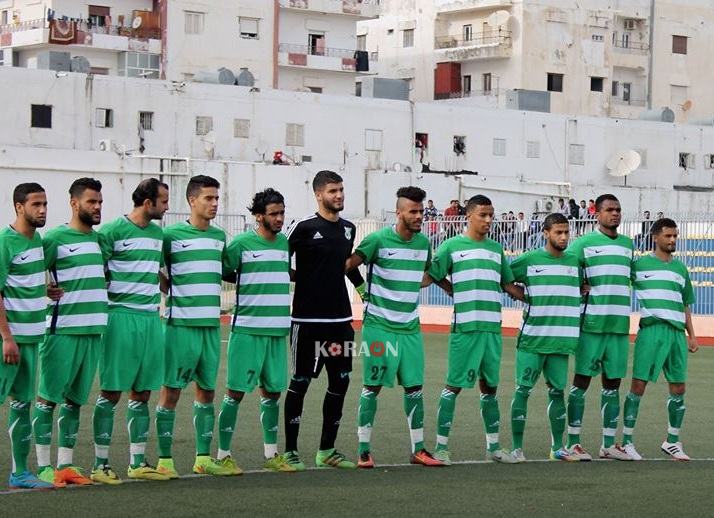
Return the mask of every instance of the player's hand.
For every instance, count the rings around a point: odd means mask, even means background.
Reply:
[[[584,296],[588,295],[591,289],[591,287],[589,284],[585,283],[581,286],[581,295]]]
[[[687,338],[688,348],[689,352],[693,353],[697,352],[699,347],[697,343],[696,337],[689,337]]]
[[[56,302],[60,300],[64,293],[63,289],[55,284],[51,284],[47,286],[47,297],[51,300]]]
[[[20,359],[19,349],[16,343],[13,338],[3,339],[3,359],[4,363],[9,364],[18,364]]]
[[[369,297],[366,291],[366,284],[364,283],[359,286],[356,286],[355,289],[359,295],[363,302],[368,302]]]

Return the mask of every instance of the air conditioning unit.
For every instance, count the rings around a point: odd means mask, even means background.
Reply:
[[[627,30],[633,30],[636,28],[637,20],[635,19],[625,19],[624,22],[624,28]]]
[[[116,143],[111,139],[102,139],[101,141],[100,139],[98,146],[98,150],[101,151],[109,152],[114,151],[114,150]]]
[[[544,212],[550,213],[553,209],[554,205],[552,200],[548,198],[544,198],[536,201],[536,212],[541,213],[546,213]]]

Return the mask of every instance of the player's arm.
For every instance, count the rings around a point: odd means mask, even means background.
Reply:
[[[50,235],[46,235],[42,240],[43,248],[43,254],[45,262],[45,268],[48,272],[52,272],[56,262],[57,250],[57,243],[51,239]],[[59,301],[65,292],[57,283],[57,279],[50,274],[48,277],[48,282],[46,292],[48,298],[54,302]]]
[[[453,288],[452,284],[447,277],[451,272],[452,267],[451,254],[448,246],[444,242],[437,250],[432,261],[430,256],[427,269],[422,282],[421,287],[426,287],[434,283],[445,291],[448,295],[453,296]]]
[[[224,247],[223,262],[223,271],[222,280],[229,283],[234,284],[237,282],[237,272],[240,267],[241,252],[240,247],[240,243],[238,240],[238,236],[236,236],[227,247]]]
[[[690,307],[685,305],[685,324],[688,337],[687,341],[688,347],[689,352],[693,353],[697,352],[698,348],[697,340],[695,334]]]
[[[525,302],[525,290],[523,286],[513,283],[507,283],[502,285],[503,290],[513,298],[520,301]]]
[[[355,252],[346,260],[345,267],[345,272],[347,273],[357,268],[364,263],[364,258],[359,254]]]
[[[515,276],[510,264],[508,262],[502,250],[501,253],[501,288],[514,299],[525,302],[525,290],[523,286],[515,283]]]

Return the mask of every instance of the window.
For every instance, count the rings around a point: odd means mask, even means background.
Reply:
[[[7,10],[3,10],[1,14],[0,21],[0,25],[7,25],[8,23],[8,12]]]
[[[234,126],[234,138],[250,138],[250,119],[234,119],[233,128]]]
[[[160,54],[155,54],[132,52],[123,52],[119,54],[118,75],[128,77],[158,79],[160,76]]]
[[[318,87],[309,86],[307,87],[312,93],[316,93],[320,94],[323,93],[323,89],[322,87]]]
[[[240,37],[244,39],[259,39],[259,33],[258,29],[259,25],[259,19],[255,18],[239,17],[239,23]]]
[[[681,54],[687,54],[687,37],[683,36],[673,35],[672,38],[672,53]]]
[[[98,128],[113,128],[113,110],[104,108],[97,108],[95,112],[95,126]]]
[[[463,25],[462,36],[463,36],[463,40],[464,42],[468,42],[472,40],[473,36],[473,28],[471,24],[466,24],[468,25]]]
[[[492,74],[490,73],[485,73],[483,74],[482,75],[482,87],[484,94],[490,94],[491,92],[492,78]]]
[[[388,35],[393,35],[394,33],[394,29],[388,29],[387,32]]]
[[[597,42],[603,42],[604,40],[604,36],[600,34],[593,34],[592,37],[592,41]]]
[[[201,12],[188,11],[184,11],[185,15],[185,34],[202,34],[204,30],[204,25],[205,13]]]
[[[584,162],[585,145],[577,144],[570,144],[569,146],[568,163],[572,165],[584,165],[585,160]]]
[[[208,116],[196,116],[195,132],[196,136],[202,136],[206,135],[213,130],[213,121],[212,117]]]
[[[619,94],[619,82],[617,81],[612,81],[611,84],[611,94],[613,97],[617,97]]]
[[[286,146],[297,146],[301,147],[304,146],[304,125],[300,124],[290,123],[286,123]]]
[[[695,156],[693,153],[681,152],[679,154],[679,167],[686,169],[695,169]]]
[[[404,48],[413,47],[414,45],[414,29],[406,29],[404,30],[403,31],[403,46]]]
[[[321,55],[321,56],[325,54],[325,33],[308,33],[308,39],[309,53],[312,55]]]
[[[714,154],[705,154],[704,157],[704,168],[707,169],[714,169]]]
[[[553,92],[563,92],[563,74],[551,73],[547,73],[547,90]]]
[[[52,105],[32,105],[31,107],[31,127],[36,128],[44,128],[51,129],[52,125]]]
[[[635,19],[625,19],[624,22],[624,28],[627,30],[633,30],[636,28],[637,20]]]
[[[453,136],[453,151],[457,157],[458,156],[465,155],[466,149],[466,136]]]
[[[622,97],[623,101],[630,102],[631,98],[631,83],[627,82],[626,83],[622,83]]]
[[[367,36],[365,35],[358,35],[356,38],[356,50],[366,51],[366,44]]]
[[[591,77],[590,86],[590,90],[596,92],[601,92],[603,91],[604,79],[601,77]]]
[[[383,144],[383,131],[374,129],[365,129],[365,151],[381,151]]]
[[[527,158],[540,158],[540,141],[527,141],[527,152],[526,154]]]
[[[90,74],[95,75],[109,75],[109,68],[105,67],[90,67]]]
[[[363,82],[359,81],[355,83],[355,96],[360,97],[362,96],[362,83]]]
[[[102,27],[106,25],[107,18],[105,18],[110,16],[110,8],[103,6],[89,5],[88,8],[89,21],[92,26],[98,26]]]
[[[493,149],[492,151],[494,156],[506,156],[506,139],[500,138],[493,138]]]
[[[146,131],[153,131],[153,117],[154,113],[147,111],[139,111],[139,122],[140,128]]]
[[[630,34],[628,33],[623,33],[621,40],[621,47],[624,48],[629,48],[630,46]]]
[[[462,91],[464,95],[466,95],[470,93],[472,89],[471,75],[464,75],[462,78]]]
[[[670,85],[671,96],[670,98],[672,106],[677,106],[682,107],[688,98],[688,90],[687,86],[675,85]]]

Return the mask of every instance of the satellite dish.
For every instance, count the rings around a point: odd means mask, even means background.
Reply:
[[[498,10],[493,13],[487,18],[487,22],[490,26],[495,27],[499,27],[506,24],[509,20],[511,16],[509,12],[505,10]]]
[[[681,109],[684,111],[688,111],[692,107],[693,103],[691,100],[687,100],[681,105]]]
[[[132,22],[132,28],[135,29],[139,29],[141,26],[143,22],[142,18],[137,16],[137,17],[134,18]]]
[[[641,157],[639,153],[633,150],[626,150],[622,151],[618,151],[607,161],[606,166],[609,170],[609,175],[617,177],[624,177],[630,174],[640,166],[641,162]]]
[[[395,172],[400,172],[402,169],[402,164],[399,162],[395,162],[392,167],[392,170]]]

